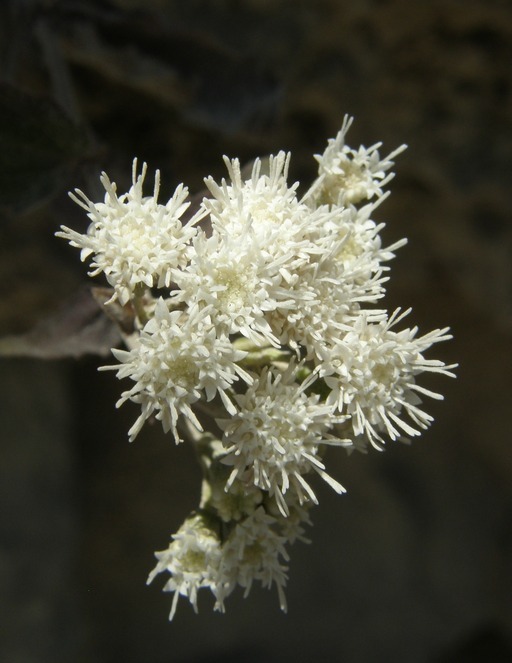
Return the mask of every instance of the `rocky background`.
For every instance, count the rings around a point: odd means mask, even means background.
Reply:
[[[510,428],[512,311],[512,233],[510,197],[512,168],[512,3],[508,0],[187,0],[76,1],[10,0],[0,5],[0,336],[11,336],[0,360],[0,653],[8,663],[110,663],[328,661],[351,663],[504,663],[512,660],[512,461]],[[349,492],[340,498],[319,485],[320,505],[313,512],[312,544],[292,547],[287,616],[279,612],[276,595],[254,588],[249,600],[231,597],[226,615],[212,614],[208,600],[200,601],[199,617],[183,602],[173,623],[166,622],[171,597],[144,583],[154,557],[198,500],[200,474],[190,449],[176,446],[156,427],[147,427],[132,446],[125,435],[136,409],[113,410],[121,386],[112,374],[97,373],[98,356],[46,361],[23,354],[53,357],[79,352],[66,334],[82,322],[52,315],[68,301],[76,302],[87,279],[74,251],[52,235],[61,223],[85,230],[87,220],[65,194],[76,185],[93,197],[99,195],[98,172],[104,168],[121,186],[128,185],[133,155],[162,170],[165,196],[182,180],[199,193],[204,175],[223,176],[222,153],[248,160],[281,149],[292,149],[292,177],[306,184],[316,171],[312,158],[337,131],[346,112],[356,117],[347,142],[353,146],[383,141],[385,154],[405,141],[410,148],[398,158],[391,196],[379,210],[387,244],[405,235],[410,241],[393,263],[387,306],[413,306],[410,322],[425,331],[450,324],[456,339],[436,349],[437,357],[460,363],[457,380],[430,380],[447,398],[429,406],[437,421],[411,448],[398,444],[366,457],[332,454],[329,467]],[[97,315],[88,311],[87,332],[77,340],[79,347],[93,347],[99,333]],[[29,336],[22,336],[42,320],[48,321]]]

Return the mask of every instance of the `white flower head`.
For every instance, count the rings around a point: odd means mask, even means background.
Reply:
[[[446,366],[442,361],[424,358],[423,354],[431,345],[451,338],[447,328],[433,331],[416,339],[417,327],[396,332],[391,329],[410,311],[402,313],[398,310],[387,320],[370,324],[363,313],[356,322],[353,329],[340,338],[334,347],[324,349],[324,357],[319,369],[328,387],[332,390],[326,402],[334,403],[338,410],[350,416],[354,435],[358,436],[364,434],[376,448],[381,449],[384,442],[381,434],[386,434],[393,440],[405,435],[416,436],[420,434],[418,428],[427,429],[433,418],[417,406],[421,403],[420,395],[442,400],[441,395],[416,384],[416,377],[425,372],[434,372],[454,377],[450,370],[453,366]],[[413,425],[404,420],[404,414],[408,415]]]
[[[289,509],[284,495],[291,489],[298,497],[301,503],[309,501],[317,503],[316,495],[303,476],[313,470],[317,473],[339,493],[345,492],[342,486],[325,472],[325,467],[319,455],[319,447],[324,444],[345,445],[347,441],[334,438],[327,433],[336,420],[331,405],[320,403],[317,395],[305,393],[315,378],[314,374],[300,384],[295,381],[296,369],[292,362],[284,373],[266,367],[244,394],[234,396],[238,410],[229,420],[219,420],[218,424],[224,431],[223,441],[227,454],[223,462],[234,467],[225,488],[228,490],[235,479],[256,486],[274,496],[282,515],[288,515]]]
[[[155,553],[158,562],[146,581],[149,585],[159,573],[167,572],[171,575],[163,590],[174,593],[169,619],[174,619],[179,596],[186,596],[197,613],[198,590],[205,588],[210,590],[215,598],[214,609],[223,612],[225,600],[238,585],[245,589],[244,597],[249,594],[254,582],[260,582],[265,589],[276,584],[281,609],[286,611],[285,589],[288,568],[285,564],[289,559],[285,546],[289,539],[281,533],[282,519],[266,513],[262,507],[258,507],[243,520],[235,523],[224,543],[220,539],[215,521],[203,513],[191,515],[174,535],[168,549]]]
[[[270,156],[268,160],[268,173],[264,173],[261,159],[256,159],[249,179],[244,180],[238,159],[231,160],[224,158],[230,177],[230,183],[223,180],[219,186],[211,177],[204,180],[214,198],[203,199],[203,206],[210,215],[213,230],[225,237],[229,236],[235,242],[250,242],[260,248],[262,260],[269,263],[282,262],[284,269],[283,274],[289,273],[308,261],[311,255],[321,254],[322,249],[311,242],[310,235],[319,221],[308,205],[297,199],[296,190],[298,183],[288,186],[287,178],[290,155],[280,151],[276,156]]]
[[[213,227],[238,238],[245,233],[247,224],[255,224],[263,230],[283,224],[289,225],[289,220],[300,206],[295,191],[298,185],[288,186],[287,177],[290,159],[290,153],[279,152],[276,156],[269,156],[267,175],[262,172],[262,162],[259,158],[255,160],[250,177],[244,181],[239,159],[230,160],[225,155],[224,159],[230,178],[229,184],[223,178],[220,187],[211,176],[205,179],[206,184],[214,198],[204,200],[204,205],[211,215]]]
[[[223,576],[231,578],[231,591],[237,584],[245,589],[244,597],[247,597],[255,580],[261,583],[264,588],[269,588],[274,584],[276,585],[281,609],[286,612],[287,606],[284,590],[287,580],[288,567],[284,564],[289,558],[285,546],[287,542],[287,538],[279,533],[280,519],[266,513],[262,507],[258,507],[253,513],[241,522],[236,524],[223,546]]]
[[[368,148],[362,146],[356,151],[345,144],[345,137],[354,119],[346,115],[341,129],[335,138],[328,141],[328,146],[322,155],[314,155],[319,164],[319,178],[312,188],[321,202],[331,204],[356,204],[364,200],[382,196],[384,187],[394,176],[393,172],[386,174],[394,164],[393,159],[399,154],[406,149],[406,144],[401,146],[384,158],[380,158],[379,149],[383,143],[379,142]]]
[[[197,614],[197,593],[200,588],[209,588],[216,598],[215,609],[223,612],[224,606],[223,602],[228,592],[228,579],[223,575],[222,566],[222,546],[218,535],[209,525],[203,516],[197,514],[188,518],[173,537],[170,545],[166,550],[155,553],[158,563],[148,577],[147,584],[151,583],[156,576],[164,571],[172,574],[164,587],[164,591],[174,592],[169,619],[172,620],[176,611],[179,595],[187,597]]]
[[[408,243],[406,239],[402,239],[387,247],[383,247],[380,232],[385,228],[385,223],[377,223],[371,218],[375,209],[382,203],[383,197],[377,201],[358,208],[353,205],[342,207],[335,206],[331,208],[331,213],[325,217],[326,221],[322,230],[325,237],[331,238],[331,245],[338,237],[343,239],[338,248],[334,248],[334,256],[340,269],[347,273],[356,263],[360,266],[364,265],[366,269],[360,270],[357,279],[362,282],[371,278],[376,272],[388,269],[384,264],[395,257],[394,251]]]
[[[343,333],[351,329],[354,321],[359,315],[363,304],[377,302],[384,294],[383,282],[387,279],[382,274],[382,269],[368,252],[345,257],[344,245],[349,236],[339,239],[333,235],[330,246],[319,259],[301,272],[301,278],[289,284],[289,297],[298,304],[290,308],[277,310],[268,318],[273,329],[281,342],[298,351],[304,351],[306,358],[310,359],[318,355],[318,351],[330,344]],[[372,309],[367,313],[372,320],[383,318],[385,312],[378,309]]]
[[[177,429],[178,415],[183,414],[197,429],[203,430],[190,406],[204,396],[208,402],[219,394],[228,412],[236,412],[226,392],[239,377],[250,383],[252,378],[237,364],[247,353],[235,349],[226,335],[218,335],[209,315],[208,309],[190,308],[187,312],[170,310],[164,299],[160,298],[156,304],[154,315],[142,330],[133,347],[128,351],[114,349],[113,353],[122,365],[103,367],[104,369],[117,370],[118,379],[128,377],[135,382],[134,386],[122,394],[117,406],[128,400],[141,404],[141,414],[129,432],[131,441],[135,438],[145,421],[154,413],[156,418],[162,421],[165,433],[171,429],[177,442],[180,438]]]
[[[95,204],[80,190],[69,196],[86,211],[91,223],[85,235],[63,226],[57,236],[67,239],[71,245],[81,249],[81,259],[85,260],[92,256],[90,276],[95,276],[103,272],[115,292],[114,296],[124,305],[132,298],[135,288],[140,285],[148,287],[169,287],[175,269],[184,266],[188,259],[188,245],[196,231],[193,225],[200,219],[197,215],[183,226],[180,219],[189,206],[187,188],[180,184],[166,205],[158,203],[160,175],[156,170],[153,196],[143,196],[143,186],[148,166],[143,164],[141,175],[137,175],[137,159],[133,161],[132,185],[128,192],[118,196],[116,186],[104,172],[100,178],[106,192],[104,202]]]
[[[241,334],[248,338],[256,345],[273,345],[279,347],[278,339],[274,335],[265,315],[278,306],[280,301],[289,300],[288,291],[281,285],[282,278],[278,272],[278,268],[265,264],[260,248],[248,241],[243,243],[225,235],[221,236],[216,232],[209,238],[200,230],[193,243],[193,251],[188,267],[177,276],[177,283],[180,289],[178,299],[190,305],[208,306],[214,323],[228,334]]]

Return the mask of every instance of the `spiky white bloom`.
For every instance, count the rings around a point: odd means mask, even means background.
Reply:
[[[281,609],[286,612],[287,606],[284,591],[287,580],[288,567],[284,564],[289,558],[285,546],[288,540],[279,532],[281,519],[275,517],[266,513],[263,507],[258,507],[251,515],[241,522],[236,524],[223,546],[223,570],[225,576],[231,576],[231,588],[237,585],[245,588],[244,597],[247,597],[255,580],[261,583],[264,588],[270,588],[272,584],[276,585]]]
[[[377,302],[384,294],[384,284],[388,278],[382,274],[389,268],[384,264],[393,258],[396,250],[405,244],[405,239],[383,248],[380,233],[385,224],[375,224],[371,216],[378,203],[370,203],[360,208],[332,206],[329,212],[323,214],[321,223],[314,225],[310,237],[322,250],[320,255],[313,257],[295,273],[299,278],[288,284],[289,298],[297,302],[298,306],[278,310],[267,317],[281,342],[295,347],[299,344],[305,347],[308,359],[314,356],[318,345],[323,346],[339,336],[340,330],[347,330],[359,314],[362,305]],[[367,313],[373,321],[385,316],[385,311],[374,309]]]
[[[260,582],[265,589],[276,584],[281,609],[286,611],[286,600],[284,590],[287,579],[287,567],[284,563],[289,559],[285,546],[289,539],[281,533],[282,519],[266,513],[263,507],[257,507],[250,515],[233,526],[226,540],[222,542],[218,534],[215,519],[202,513],[190,516],[172,538],[170,545],[166,550],[155,553],[158,563],[148,576],[147,584],[151,583],[158,574],[166,572],[171,575],[163,589],[174,594],[169,619],[174,619],[179,596],[186,596],[197,613],[197,597],[199,589],[208,588],[215,597],[214,609],[223,612],[225,600],[237,586],[244,588],[244,598],[249,594],[254,582]]]
[[[155,553],[158,563],[148,577],[147,584],[151,583],[158,574],[168,571],[171,575],[164,587],[164,591],[174,593],[169,619],[172,620],[176,611],[179,595],[187,597],[197,614],[197,594],[200,588],[209,588],[216,598],[215,609],[220,611],[224,610],[223,600],[229,592],[228,587],[229,578],[223,575],[223,555],[221,542],[219,536],[209,525],[203,516],[197,514],[188,518],[173,537],[170,545],[166,550]]]
[[[211,177],[204,180],[214,198],[203,199],[203,208],[209,213],[214,231],[225,237],[229,236],[235,242],[244,242],[248,240],[261,251],[261,259],[268,263],[283,262],[282,274],[286,278],[315,255],[321,255],[323,249],[310,239],[317,226],[321,226],[329,212],[327,208],[313,211],[310,206],[298,200],[296,193],[298,183],[288,186],[287,178],[290,155],[280,151],[276,156],[270,156],[268,162],[268,173],[263,173],[262,160],[256,159],[249,179],[243,179],[239,161],[223,157],[230,176],[230,183],[223,180],[219,186]]]
[[[132,186],[126,194],[118,195],[116,186],[103,172],[100,179],[106,191],[103,203],[93,203],[80,189],[70,196],[79,205],[86,210],[91,221],[86,234],[81,234],[65,226],[56,235],[69,241],[72,246],[80,248],[82,261],[92,256],[90,276],[95,276],[103,272],[115,292],[114,296],[124,305],[133,297],[134,290],[139,284],[148,287],[169,287],[175,269],[186,264],[188,257],[188,245],[196,231],[194,226],[201,216],[196,216],[183,226],[180,219],[189,206],[187,199],[188,189],[180,184],[166,205],[157,203],[160,185],[160,173],[156,170],[153,196],[143,196],[143,187],[148,165],[143,164],[141,175],[137,175],[137,159],[133,161]]]
[[[362,283],[376,273],[388,269],[384,264],[395,257],[395,251],[407,243],[407,239],[402,239],[387,247],[383,247],[380,234],[385,226],[384,222],[378,224],[371,218],[373,213],[382,201],[384,197],[375,202],[367,204],[359,208],[352,205],[338,207],[334,206],[331,210],[331,214],[325,216],[324,224],[321,231],[324,237],[334,240],[342,239],[337,248],[332,248],[332,253],[338,264],[338,270],[351,277],[350,271],[357,263],[359,270],[357,276],[358,282]]]
[[[267,313],[278,308],[288,308],[294,305],[279,270],[281,266],[281,261],[266,261],[260,246],[249,233],[244,242],[227,235],[222,236],[215,232],[209,239],[201,230],[193,242],[194,249],[189,265],[177,275],[176,282],[180,289],[176,299],[190,305],[209,306],[213,320],[217,327],[229,334],[242,334],[256,345],[273,345],[279,347],[279,343],[266,318]]]
[[[352,328],[353,322],[360,314],[361,305],[365,303],[374,303],[384,295],[383,283],[386,279],[377,267],[373,273],[366,254],[343,261],[343,246],[347,238],[332,240],[330,248],[324,252],[323,256],[300,273],[301,279],[289,285],[289,296],[301,304],[293,308],[276,310],[267,318],[280,341],[298,351],[302,350],[308,360],[318,355],[317,349],[329,344],[343,333]],[[386,313],[379,309],[372,309],[368,314],[372,320],[379,320]]]
[[[415,436],[420,434],[418,428],[427,429],[433,418],[417,406],[421,403],[420,395],[442,400],[441,395],[416,384],[416,377],[425,372],[434,372],[454,377],[450,370],[453,366],[446,366],[442,361],[424,358],[423,353],[434,344],[451,338],[447,328],[435,330],[416,339],[417,327],[396,332],[391,329],[410,311],[401,312],[397,310],[385,321],[370,324],[363,313],[357,320],[353,328],[338,340],[333,347],[323,349],[323,360],[319,365],[319,370],[331,392],[327,399],[341,412],[350,416],[354,436],[365,434],[374,447],[381,449],[384,442],[381,434],[386,434],[393,440],[404,435]],[[408,415],[414,426],[403,419],[404,414]]]
[[[383,143],[377,143],[368,148],[360,146],[356,151],[345,144],[345,137],[354,119],[346,115],[343,121],[342,127],[335,139],[329,139],[327,148],[322,155],[314,155],[319,164],[319,178],[312,188],[315,193],[314,198],[322,203],[335,204],[356,204],[366,199],[382,196],[384,187],[394,177],[393,173],[386,174],[394,164],[393,158],[405,150],[407,145],[401,146],[382,159],[378,151]]]
[[[285,516],[290,512],[284,496],[290,488],[297,495],[301,503],[309,501],[318,502],[311,487],[303,476],[314,469],[338,494],[344,492],[343,487],[325,472],[325,467],[320,457],[320,445],[346,446],[347,442],[330,435],[328,431],[336,421],[331,404],[321,404],[318,395],[305,393],[317,377],[313,374],[301,384],[296,383],[296,367],[291,363],[285,372],[264,368],[261,374],[245,392],[234,397],[238,410],[230,419],[217,421],[224,433],[223,442],[227,454],[223,462],[234,467],[226,485],[226,491],[235,479],[254,485],[274,496],[281,513]]]
[[[287,182],[290,155],[281,151],[275,156],[269,156],[268,173],[263,172],[261,159],[255,159],[250,178],[244,180],[238,158],[231,160],[224,156],[224,161],[230,177],[229,184],[224,178],[219,186],[212,177],[205,178],[205,182],[213,197],[204,200],[205,207],[211,215],[213,229],[238,238],[246,233],[247,222],[253,223],[264,232],[283,224],[293,232],[291,219],[296,216],[301,206],[296,195],[297,183],[290,187]]]
[[[134,439],[147,419],[155,413],[155,418],[161,420],[165,432],[171,430],[176,440],[179,441],[177,426],[178,417],[181,413],[201,431],[201,426],[190,406],[203,397],[210,401],[219,393],[228,412],[236,412],[226,392],[240,376],[250,384],[253,380],[237,363],[245,356],[245,352],[235,349],[227,336],[219,333],[213,324],[208,309],[190,308],[185,312],[170,310],[167,302],[160,298],[156,304],[154,315],[146,324],[129,351],[113,349],[114,356],[120,361],[121,365],[102,367],[106,370],[117,370],[117,378],[129,378],[135,382],[134,386],[122,394],[117,406],[128,400],[141,404],[141,413],[129,432],[130,440]]]

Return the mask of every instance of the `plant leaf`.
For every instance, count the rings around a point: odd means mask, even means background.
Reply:
[[[43,359],[59,359],[69,357],[77,358],[86,355],[94,355],[107,356],[112,348],[119,344],[122,337],[119,326],[106,314],[103,306],[89,288],[84,288],[73,296],[59,311],[38,323],[33,329],[23,334],[0,338],[0,356],[21,357],[29,357]]]

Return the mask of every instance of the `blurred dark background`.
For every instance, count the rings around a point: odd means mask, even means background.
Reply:
[[[163,198],[182,180],[199,193],[204,175],[223,176],[222,153],[245,161],[281,149],[292,150],[292,177],[307,185],[316,172],[313,157],[337,131],[346,112],[356,117],[347,140],[352,147],[382,140],[384,155],[405,141],[410,148],[398,158],[392,196],[377,212],[377,221],[385,221],[384,242],[409,237],[392,266],[387,307],[414,307],[409,321],[425,331],[450,324],[456,339],[435,350],[436,356],[460,363],[457,380],[434,379],[428,384],[446,395],[445,402],[428,404],[437,421],[411,448],[391,443],[385,453],[362,456],[330,455],[330,469],[349,491],[341,499],[319,485],[320,506],[313,510],[312,544],[292,547],[287,616],[280,613],[275,593],[254,588],[248,601],[237,594],[228,601],[226,615],[213,614],[208,598],[201,599],[199,617],[183,601],[173,623],[166,622],[172,597],[144,584],[156,551],[166,547],[170,535],[198,501],[200,476],[190,448],[177,446],[156,427],[148,427],[131,446],[125,434],[137,408],[113,409],[121,387],[112,373],[96,373],[97,366],[110,360],[92,356],[51,361],[9,355],[0,360],[0,658],[9,663],[113,663],[327,661],[350,663],[512,662],[512,454],[510,448],[512,301],[511,177],[512,173],[512,3],[508,0],[218,0],[144,0],[78,1],[11,0],[0,4],[0,336],[22,335],[53,314],[87,282],[76,252],[52,235],[61,223],[85,230],[88,219],[66,196],[77,185],[97,200],[99,171],[104,169],[122,188],[128,185],[134,155],[163,171]],[[57,338],[46,354],[58,357],[61,339]]]

